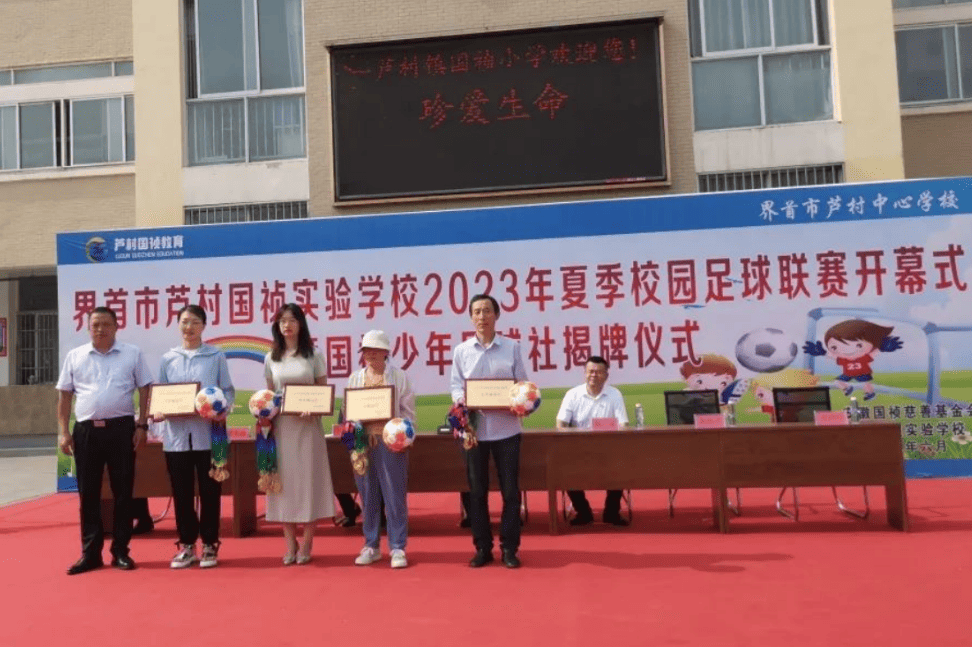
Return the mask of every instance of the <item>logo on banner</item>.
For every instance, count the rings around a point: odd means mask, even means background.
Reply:
[[[93,263],[100,263],[108,260],[109,251],[107,246],[107,242],[104,238],[98,237],[92,237],[87,242],[85,246],[85,253],[88,260]]]
[[[183,235],[156,235],[154,236],[125,236],[112,239],[112,250],[115,260],[147,260],[180,257],[185,256]]]

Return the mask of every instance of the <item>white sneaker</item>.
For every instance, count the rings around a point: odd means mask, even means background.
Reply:
[[[170,563],[170,568],[175,569],[187,568],[197,561],[196,549],[195,544],[178,544],[180,548],[179,552],[173,557]]]
[[[361,550],[359,555],[355,560],[355,565],[369,565],[381,559],[381,554],[379,549],[366,546]]]
[[[391,556],[391,568],[404,568],[408,566],[408,564],[404,550],[400,549],[393,549],[390,554]]]
[[[210,568],[218,565],[218,557],[217,559],[218,549],[216,545],[204,544],[201,553],[199,564],[200,568]]]

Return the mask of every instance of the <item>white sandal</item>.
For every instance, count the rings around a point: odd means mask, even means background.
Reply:
[[[295,542],[294,547],[290,550],[284,555],[282,560],[284,565],[289,565],[293,564],[298,561],[299,544]]]

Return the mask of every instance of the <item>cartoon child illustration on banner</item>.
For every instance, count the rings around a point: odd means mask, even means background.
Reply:
[[[720,402],[724,405],[744,394],[749,386],[748,380],[736,380],[737,369],[734,363],[726,357],[715,354],[702,354],[697,360],[685,362],[680,368],[680,373],[686,385],[686,390],[703,390],[714,389],[720,393]]]
[[[853,381],[862,384],[865,392],[864,400],[869,400],[875,397],[871,365],[878,352],[889,353],[902,348],[903,344],[897,336],[890,336],[893,328],[858,319],[841,321],[825,332],[824,343],[809,341],[805,343],[803,349],[805,353],[816,357],[825,356],[831,357],[840,366],[842,373],[835,379],[835,383],[848,397],[854,390]]]

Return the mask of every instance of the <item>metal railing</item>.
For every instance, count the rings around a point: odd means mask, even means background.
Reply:
[[[304,94],[205,100],[192,100],[187,103],[188,165],[199,165],[295,158],[304,157],[306,149]]]
[[[699,192],[735,191],[771,188],[833,184],[844,183],[843,164],[808,166],[772,169],[754,170],[704,174],[700,174],[698,180]]]
[[[307,217],[307,201],[292,201],[287,202],[223,205],[215,205],[196,207],[187,207],[184,212],[186,225],[212,224],[297,219]]]
[[[46,384],[56,382],[57,376],[58,335],[57,330],[57,312],[33,312],[17,314],[17,371],[16,378],[17,384]]]
[[[245,105],[243,99],[225,100],[188,103],[188,139],[189,165],[195,165],[237,162],[245,161]]]

